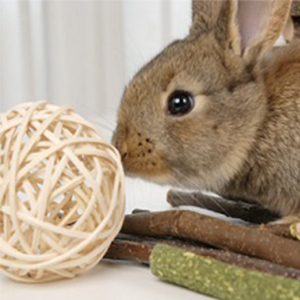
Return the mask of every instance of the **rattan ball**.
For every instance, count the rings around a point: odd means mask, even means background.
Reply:
[[[11,278],[23,282],[43,282],[73,277],[90,269],[100,261],[120,229],[124,218],[124,176],[119,154],[113,147],[103,142],[95,127],[77,114],[69,107],[59,107],[43,102],[19,105],[0,117],[0,271]]]

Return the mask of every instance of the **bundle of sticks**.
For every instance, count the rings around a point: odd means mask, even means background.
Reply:
[[[205,208],[217,212],[226,212],[227,216],[244,220],[244,224],[223,220],[192,211],[179,209],[161,212],[135,211],[132,215],[127,215],[121,232],[112,244],[105,258],[120,260],[129,260],[148,265],[151,253],[156,244],[166,244],[174,246],[229,264],[251,270],[255,270],[292,279],[300,280],[300,242],[296,237],[298,233],[295,227],[300,224],[277,224],[272,222],[280,217],[257,204],[249,203],[241,201],[237,202],[226,200],[219,198],[210,199],[210,195],[204,198],[202,194],[189,194],[181,192],[170,191],[168,195],[168,202],[174,207],[189,205]]]

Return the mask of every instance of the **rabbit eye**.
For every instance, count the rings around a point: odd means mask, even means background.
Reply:
[[[168,101],[168,113],[175,116],[179,116],[184,115],[188,113],[193,109],[194,105],[194,99],[192,95],[188,92],[184,91],[175,91],[169,96]]]

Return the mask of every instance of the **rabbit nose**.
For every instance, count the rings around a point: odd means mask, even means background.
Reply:
[[[127,152],[123,152],[125,153],[121,154],[121,158],[123,162],[126,158],[127,158],[128,154]]]
[[[124,142],[118,142],[117,140],[116,145],[116,147],[120,154],[122,161],[123,161],[127,158],[128,154],[128,148],[126,142],[122,141]]]

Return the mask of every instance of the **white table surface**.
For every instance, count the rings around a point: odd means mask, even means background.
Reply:
[[[92,270],[85,274],[74,279],[44,284],[23,284],[12,281],[0,275],[0,300],[84,300],[95,300],[99,299],[104,300],[114,300],[118,299],[127,300],[149,300],[164,300],[173,299],[196,300],[212,299],[180,287],[163,282],[154,277],[147,267],[132,264],[108,262],[103,262]]]

